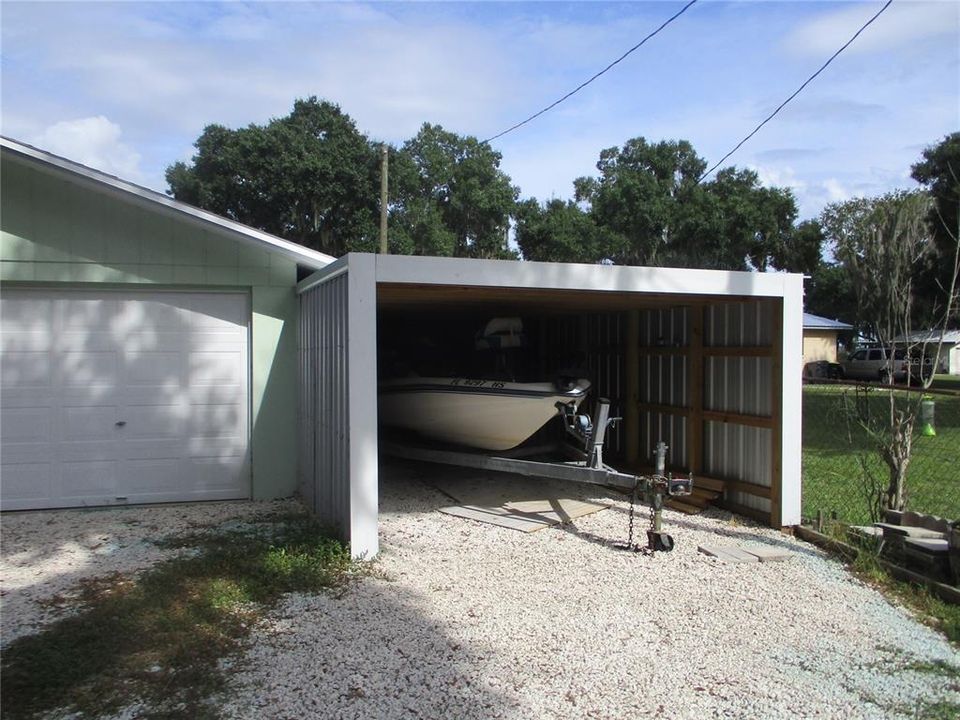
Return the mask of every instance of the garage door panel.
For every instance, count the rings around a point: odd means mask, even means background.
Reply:
[[[112,336],[113,328],[117,316],[118,302],[115,298],[98,297],[90,293],[74,292],[63,295],[64,302],[57,301],[59,316],[59,332],[70,334],[74,330],[79,336],[92,335],[102,335],[108,337]]]
[[[2,509],[250,497],[249,433],[249,302],[240,294],[113,291],[3,290],[2,410],[0,414]]]
[[[117,460],[101,460],[97,461],[71,462],[62,464],[60,479],[60,500],[67,500],[84,501],[93,498],[116,498],[124,493],[118,492]]]
[[[129,441],[173,439],[182,444],[189,409],[186,403],[162,404],[127,406],[123,409],[122,418],[126,423],[122,429],[124,439]]]
[[[18,296],[11,296],[0,299],[0,315],[4,329],[3,335],[13,335],[18,337],[24,333],[31,332],[36,332],[46,336],[46,328],[50,327],[54,306],[54,302],[51,298]]]
[[[65,441],[100,441],[113,442],[117,440],[118,429],[116,425],[118,414],[117,405],[108,405],[102,406],[64,407],[62,413],[62,421],[61,438]]]
[[[170,440],[159,439],[147,440],[129,440],[123,443],[120,451],[124,459],[131,460],[152,460],[179,461],[184,455],[184,443],[182,438],[178,437]]]
[[[102,407],[106,406],[119,407],[122,399],[120,389],[103,381],[85,386],[61,386],[55,393],[51,393],[53,404],[64,408],[73,407]]]
[[[234,438],[238,441],[242,441],[245,434],[247,407],[238,403],[210,404],[192,406],[189,415],[188,424],[188,434],[196,439]]]
[[[63,463],[76,462],[107,461],[117,460],[118,455],[118,444],[101,441],[62,441],[57,443],[50,443],[55,449],[58,457]]]
[[[183,374],[182,352],[178,351],[151,350],[137,355],[128,352],[124,357],[126,381],[128,385],[134,385],[164,387],[170,385],[179,385]]]
[[[227,462],[235,462],[237,458],[243,458],[246,454],[246,445],[241,437],[211,437],[207,438],[193,437],[189,439],[189,449],[187,453],[187,459],[205,458],[210,459],[217,459]]]
[[[53,477],[54,465],[48,461],[47,462],[29,463],[4,464],[2,483],[5,496],[9,494],[11,501],[4,500],[4,509],[26,509],[37,507],[39,502],[46,502],[53,492]]]
[[[130,476],[127,486],[132,495],[146,497],[157,494],[173,495],[190,489],[183,487],[184,468],[182,462],[178,459],[138,459],[127,461],[126,466]]]
[[[119,374],[120,362],[115,348],[109,347],[102,349],[89,349],[67,350],[59,354],[60,364],[60,381],[64,387],[88,387],[92,385],[103,384],[114,385]]]
[[[187,468],[194,471],[185,474],[195,474],[202,479],[193,487],[196,492],[208,491],[235,491],[237,487],[237,476],[239,471],[247,466],[243,458],[229,458],[225,459],[211,458],[196,458],[183,463]]]
[[[32,464],[43,464],[48,463],[55,459],[57,446],[47,441],[37,440],[38,441],[4,442],[3,455],[2,477],[0,477],[0,486],[6,493],[7,470],[9,466]]]
[[[127,336],[147,328],[155,332],[165,332],[179,334],[187,324],[181,298],[188,297],[178,293],[172,293],[168,297],[158,298],[128,297],[117,302],[116,316],[112,323],[112,328],[123,332]],[[208,298],[204,297],[200,304],[201,310]]]
[[[7,443],[34,442],[44,441],[50,437],[53,428],[52,417],[53,411],[48,407],[9,407],[5,402],[0,413],[0,431],[3,435],[5,443],[3,449],[7,451]]]
[[[2,361],[0,365],[0,388],[29,388],[50,387],[52,383],[52,376],[49,350],[45,348],[40,351],[34,350],[4,350]]]
[[[225,386],[237,388],[245,381],[245,369],[243,365],[243,350],[239,346],[227,349],[208,351],[196,351],[190,354],[189,377],[189,384],[196,388],[206,386]]]

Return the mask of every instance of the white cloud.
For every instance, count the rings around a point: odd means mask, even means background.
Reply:
[[[844,54],[862,54],[883,52],[946,37],[955,40],[960,30],[960,5],[949,1],[901,0],[892,5],[846,50]],[[800,26],[787,37],[786,45],[789,50],[799,55],[827,58],[850,38],[857,29],[881,7],[879,3],[858,4],[826,13]]]
[[[137,152],[121,141],[122,129],[104,116],[97,116],[58,122],[48,127],[41,133],[31,139],[32,143],[42,149],[82,164],[128,180],[139,180],[141,175],[139,165],[141,157]]]
[[[842,185],[840,181],[835,178],[827,178],[822,184],[830,203],[846,201],[851,198],[851,193]]]
[[[807,187],[807,183],[803,180],[798,178],[793,168],[789,166],[778,167],[764,166],[755,166],[749,165],[748,167],[756,172],[761,184],[768,187],[784,187],[792,189],[798,196],[803,194]]]

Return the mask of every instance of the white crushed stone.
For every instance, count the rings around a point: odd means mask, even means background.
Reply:
[[[526,534],[437,513],[450,500],[406,472],[394,470],[381,484],[381,577],[365,577],[336,593],[290,596],[253,635],[246,655],[233,666],[233,688],[223,700],[225,717],[431,718],[855,718],[914,717],[919,702],[960,701],[960,692],[944,676],[903,670],[908,661],[944,661],[960,666],[960,656],[945,639],[849,576],[842,566],[805,543],[717,511],[696,518],[665,512],[666,528],[678,542],[674,552],[651,557],[615,550],[609,544],[625,539],[627,504],[579,519],[571,526]],[[757,542],[795,552],[787,562],[727,565],[697,553],[697,545]]]
[[[417,479],[407,468],[381,475],[381,553],[376,572],[330,594],[289,596],[254,633],[243,656],[223,663],[232,676],[232,690],[216,701],[227,718],[628,718],[865,718],[914,717],[919,702],[960,701],[956,686],[941,676],[902,669],[910,661],[943,661],[960,666],[960,656],[942,637],[849,576],[841,566],[807,544],[717,511],[696,518],[665,512],[666,528],[677,540],[675,552],[649,557],[611,548],[625,537],[628,505],[609,496],[613,508],[577,520],[573,525],[526,534],[440,514],[449,499]],[[217,503],[175,506],[5,515],[2,520],[3,642],[33,630],[58,615],[40,602],[72,588],[79,578],[140,570],[178,551],[158,549],[151,541],[281,508],[284,504]],[[757,542],[795,552],[787,562],[726,565],[696,552],[697,545]],[[120,717],[138,717],[138,705]]]
[[[196,531],[234,519],[240,519],[271,512],[282,512],[300,507],[293,500],[275,502],[221,502],[34,512],[5,513],[0,519],[0,635],[3,646],[20,636],[32,633],[70,610],[70,603],[57,601],[60,595],[67,601],[80,580],[104,576],[114,573],[134,573],[183,551],[157,547],[157,540]]]

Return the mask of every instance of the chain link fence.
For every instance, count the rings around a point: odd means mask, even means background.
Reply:
[[[803,396],[803,516],[805,522],[813,521],[819,512],[850,524],[868,524],[876,520],[876,500],[878,493],[889,484],[890,472],[879,451],[877,441],[862,425],[865,418],[872,427],[890,429],[891,391],[883,386],[817,383],[805,385]],[[916,413],[905,485],[906,509],[960,520],[960,392],[953,391],[897,389],[893,391],[893,401],[898,410],[910,408]]]

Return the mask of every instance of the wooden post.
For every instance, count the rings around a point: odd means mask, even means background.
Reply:
[[[771,493],[770,526],[778,529],[782,526],[782,509],[781,505],[782,489],[782,436],[783,428],[782,405],[782,371],[783,335],[783,320],[784,304],[782,299],[770,300],[773,310],[771,340],[772,347],[771,364],[771,416],[773,420],[773,426],[771,434]]]
[[[380,221],[379,250],[381,254],[388,254],[388,242],[387,240],[388,230],[388,149],[386,143],[381,145],[381,187],[380,210]]]
[[[626,366],[625,370],[626,390],[627,395],[624,416],[626,455],[628,466],[636,465],[639,461],[640,447],[639,407],[640,397],[640,360],[639,355],[640,335],[640,310],[629,310],[626,316],[627,327],[626,340]]]
[[[696,305],[688,308],[690,319],[690,351],[687,357],[688,389],[690,413],[687,419],[688,454],[689,471],[695,476],[703,473],[703,431],[704,347],[703,341],[704,321],[704,306]]]

